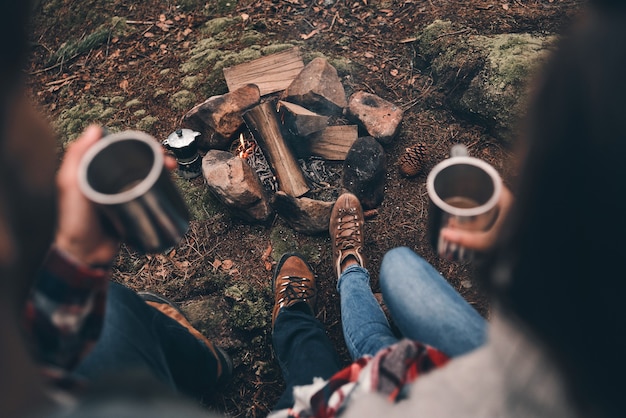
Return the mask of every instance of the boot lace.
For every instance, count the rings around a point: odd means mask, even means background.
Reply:
[[[285,276],[281,278],[280,289],[277,291],[280,296],[278,303],[281,308],[286,305],[290,305],[295,301],[303,301],[305,302],[309,299],[313,299],[316,294],[316,290],[313,286],[313,282],[311,278],[307,278],[292,276]]]

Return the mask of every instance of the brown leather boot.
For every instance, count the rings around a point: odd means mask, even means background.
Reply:
[[[352,257],[361,267],[365,267],[365,260],[362,254],[363,242],[364,238],[363,233],[364,217],[362,208],[358,199],[354,194],[348,193],[344,193],[336,201],[331,213],[329,229],[333,254],[333,263],[336,269],[337,278],[339,278],[343,270],[342,264],[347,261]]]
[[[315,314],[315,305],[317,296],[316,279],[315,275],[309,265],[302,256],[296,253],[286,253],[281,258],[275,269],[272,285],[274,292],[274,305],[272,315],[272,330],[274,327],[275,321],[280,310],[294,305],[301,302],[306,303],[310,309],[312,314]]]
[[[137,293],[146,303],[177,322],[191,333],[195,337],[206,345],[214,356],[218,361],[217,376],[217,385],[220,387],[228,383],[232,377],[233,367],[232,361],[228,354],[221,348],[215,345],[195,328],[191,324],[186,316],[177,304],[162,296],[149,291],[141,291]]]

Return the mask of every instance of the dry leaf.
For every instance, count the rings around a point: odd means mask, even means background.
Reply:
[[[214,271],[218,269],[222,264],[222,263],[219,259],[215,259],[213,263],[212,262],[212,266],[214,270]]]
[[[149,38],[156,36],[151,32],[146,32],[145,34],[144,32],[144,37]]]
[[[502,4],[502,7],[503,9],[508,11],[509,9],[509,5],[505,3],[506,4]]]
[[[398,71],[397,69],[391,69],[390,71],[390,75],[395,77],[396,76],[397,76],[399,72]]]
[[[232,260],[224,260],[221,264],[222,269],[226,270],[230,270],[233,266],[234,264]]]
[[[190,28],[188,28],[184,30],[183,33],[184,36],[188,36],[191,32],[192,33],[193,30]]]
[[[166,20],[166,16],[163,14],[162,13],[159,17],[159,21],[164,22]]]
[[[247,21],[249,19],[249,15],[245,13],[244,13],[240,15],[243,21]]]
[[[125,91],[126,91],[129,85],[129,83],[127,79],[125,79],[120,82],[119,87]]]
[[[370,52],[365,52],[364,57],[366,58],[370,58],[368,59],[374,58],[374,55]]]

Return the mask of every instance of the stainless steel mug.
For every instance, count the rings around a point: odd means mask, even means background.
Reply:
[[[497,171],[488,163],[477,158],[470,157],[464,145],[456,145],[451,152],[451,157],[439,163],[432,169],[427,178],[427,189],[430,202],[429,213],[429,235],[430,241],[440,257],[457,261],[471,261],[475,255],[473,251],[445,240],[440,233],[443,228],[448,226],[471,231],[483,231],[491,227],[497,216],[499,201],[502,189],[502,181]]]
[[[123,240],[139,252],[152,253],[164,251],[172,247],[181,239],[188,229],[189,223],[189,212],[183,200],[164,165],[164,157],[161,145],[151,135],[138,131],[126,131],[105,136],[87,151],[81,161],[78,176],[79,186],[83,194],[97,205]]]

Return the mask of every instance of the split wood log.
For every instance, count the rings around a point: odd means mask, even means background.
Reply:
[[[276,118],[275,103],[271,102],[264,102],[250,109],[243,114],[243,118],[256,140],[263,150],[276,175],[280,190],[294,197],[299,197],[309,191],[309,187],[300,167],[284,139],[281,133],[280,127]]]
[[[310,151],[312,155],[318,156],[328,160],[343,161],[351,148],[358,138],[358,125],[339,125],[337,126],[330,126],[320,132],[313,134],[310,138]]]
[[[223,72],[229,91],[233,91],[246,84],[255,84],[259,87],[261,96],[280,91],[285,90],[301,72],[304,67],[304,63],[302,58],[300,49],[295,47],[290,49],[231,67],[224,68]]]
[[[303,136],[307,136],[311,134],[322,130],[326,128],[328,124],[329,117],[317,114],[299,105],[284,101],[278,101],[279,110],[283,116],[283,120],[286,127],[292,132],[297,135]]]

